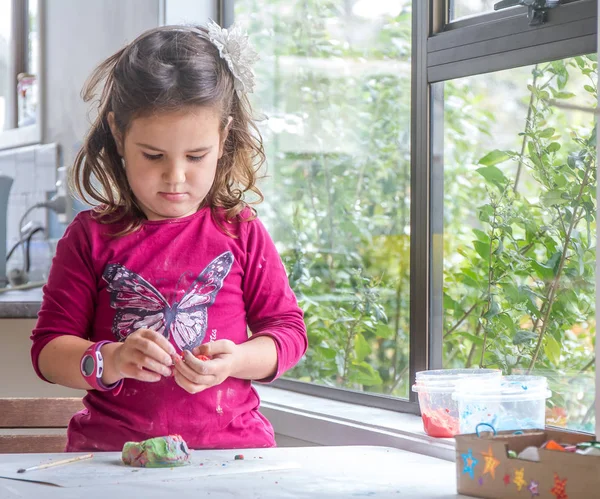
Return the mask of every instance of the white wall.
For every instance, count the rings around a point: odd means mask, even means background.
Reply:
[[[57,142],[63,151],[63,164],[71,164],[78,148],[88,129],[94,114],[88,116],[88,105],[81,100],[80,92],[91,72],[99,63],[146,30],[159,25],[159,0],[46,0],[45,37],[42,43],[45,68],[44,93],[45,97],[43,137],[45,142]]]
[[[204,24],[210,19],[217,21],[218,15],[217,0],[165,0],[165,24]]]

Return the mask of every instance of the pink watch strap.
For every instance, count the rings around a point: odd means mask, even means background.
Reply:
[[[98,366],[97,361],[98,357],[104,366],[103,357],[100,350],[103,345],[113,343],[110,341],[100,341],[90,346],[85,352],[82,357],[80,368],[83,376],[93,389],[100,391],[112,391],[115,396],[119,394],[122,388],[123,382],[123,378],[110,385],[107,385],[102,382],[102,371],[98,373]],[[83,363],[87,356],[91,356],[94,360],[94,372],[90,375],[86,377],[83,367]]]

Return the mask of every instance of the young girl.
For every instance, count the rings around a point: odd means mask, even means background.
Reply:
[[[32,360],[37,374],[46,381],[89,391],[84,399],[86,409],[75,415],[69,424],[67,451],[120,451],[125,442],[179,433],[192,449],[266,447],[275,445],[272,425],[258,412],[259,400],[250,380],[272,381],[298,362],[308,346],[302,315],[273,242],[251,208],[243,200],[247,190],[261,196],[255,184],[264,155],[260,136],[256,133],[246,92],[252,91],[254,53],[237,29],[226,31],[211,23],[208,28],[180,26],[163,27],[148,31],[100,65],[89,80],[84,96],[89,101],[102,81],[98,115],[73,166],[73,184],[82,197],[96,201],[98,208],[78,214],[58,244],[33,337]]]

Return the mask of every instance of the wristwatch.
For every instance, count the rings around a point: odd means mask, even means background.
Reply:
[[[110,385],[107,385],[102,382],[102,378],[104,367],[104,360],[100,350],[102,346],[112,342],[108,341],[101,341],[92,344],[83,354],[80,365],[81,374],[91,387],[99,391],[111,391],[112,389],[114,395],[118,395],[121,390],[123,379],[120,380]]]

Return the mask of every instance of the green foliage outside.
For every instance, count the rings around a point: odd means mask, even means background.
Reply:
[[[305,312],[311,349],[289,376],[319,384],[404,397],[408,396],[410,197],[410,2],[396,16],[376,18],[368,43],[333,35],[336,26],[345,28],[344,34],[361,25],[343,0],[314,0],[298,2],[248,0],[236,3],[236,17],[242,21],[263,59],[259,65],[257,106],[270,117],[263,127],[269,160],[269,179],[265,184],[266,204],[258,208],[280,249],[294,290]],[[549,416],[559,424],[567,423],[561,410],[568,406],[570,427],[592,429],[593,384],[583,396],[577,384],[593,371],[595,233],[596,139],[591,114],[574,125],[568,112],[551,107],[548,100],[588,102],[596,95],[597,67],[595,57],[583,56],[535,66],[527,77],[513,83],[528,92],[514,121],[514,148],[481,147],[481,143],[494,144],[494,132],[501,124],[485,104],[494,92],[468,85],[469,78],[444,84],[444,331],[444,367],[484,366],[501,368],[506,372],[541,372],[549,376],[556,393],[549,404]],[[486,139],[474,145],[473,136]]]

